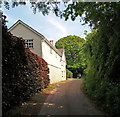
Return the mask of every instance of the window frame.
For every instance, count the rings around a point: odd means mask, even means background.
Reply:
[[[62,78],[64,76],[64,72],[62,70]]]
[[[57,57],[57,53],[55,53],[56,59]]]
[[[61,66],[64,66],[64,64],[62,60],[61,62]]]
[[[30,49],[34,48],[34,40],[32,39],[25,39],[25,44],[27,48],[32,48]]]
[[[52,48],[50,46],[50,52],[52,55]]]

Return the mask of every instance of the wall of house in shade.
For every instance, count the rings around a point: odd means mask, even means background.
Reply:
[[[33,40],[33,48],[30,48],[30,50],[36,54],[41,57],[41,50],[40,52],[41,48],[41,45],[40,47],[41,43],[41,37],[40,36],[36,34],[28,28],[26,27],[21,23],[20,23],[11,30],[10,31],[14,36],[21,37],[25,40]]]

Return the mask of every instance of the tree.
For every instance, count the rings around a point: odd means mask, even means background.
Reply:
[[[70,68],[67,68],[73,72],[73,77],[77,77],[78,72],[79,73],[83,73],[83,71],[85,67],[85,60],[82,54],[82,47],[85,41],[84,39],[79,37],[80,36],[74,36],[70,35],[66,37],[64,37],[58,40],[55,44],[56,48],[58,49],[63,48],[65,49],[65,53],[68,66],[69,64],[70,66]]]
[[[53,10],[54,13],[61,18],[65,18],[66,21],[70,17],[73,21],[78,17],[85,22],[85,24],[89,23],[90,26],[94,29],[96,29],[96,32],[93,32],[87,36],[87,40],[85,44],[84,45],[85,50],[86,48],[87,69],[86,76],[83,80],[84,89],[86,93],[90,95],[92,98],[96,100],[98,104],[104,108],[104,110],[107,110],[112,114],[120,115],[120,110],[119,112],[120,104],[120,74],[120,23],[120,2],[88,2],[81,2],[65,3],[66,6],[64,10],[60,8],[58,3],[42,3],[38,2],[36,3],[32,3],[33,9],[35,12],[38,8],[44,15],[49,13],[50,10]],[[72,64],[72,59],[71,62]]]
[[[49,14],[50,11],[52,11],[56,14],[55,15],[61,18],[65,17],[65,20],[68,20],[69,17],[74,21],[76,18],[77,17],[81,18],[79,19],[85,21],[85,23],[90,23],[90,26],[92,26],[92,25],[97,28],[99,26],[105,26],[112,22],[118,17],[119,17],[120,3],[120,2],[87,2],[73,2],[71,3],[67,2],[63,2],[65,7],[64,9],[61,9],[60,4],[62,3],[58,2],[50,2],[49,0],[45,2],[30,2],[31,4],[31,8],[32,8],[34,13],[38,12],[36,11],[42,12],[43,15],[45,15]],[[19,5],[26,5],[26,2],[12,2],[11,5],[13,8]],[[4,4],[5,8],[9,9],[10,7],[10,6],[9,2],[5,1]],[[3,3],[1,2],[0,2],[1,5]]]

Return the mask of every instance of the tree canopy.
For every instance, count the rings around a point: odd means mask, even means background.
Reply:
[[[85,62],[82,52],[82,47],[85,41],[84,39],[79,37],[80,36],[74,36],[70,35],[66,37],[64,37],[58,40],[55,44],[56,48],[58,49],[63,48],[65,49],[65,53],[68,66],[69,64],[70,66],[71,67],[67,69],[70,69],[73,73],[74,77],[76,77],[79,72],[82,72],[82,74],[85,67]],[[77,70],[78,68],[79,70],[79,71]]]
[[[76,2],[68,3],[70,2],[65,3],[65,9],[61,9],[59,5],[59,3],[55,2],[54,3],[46,2],[45,3],[39,2],[33,2],[31,3],[33,10],[34,14],[37,10],[43,13],[43,15],[49,14],[48,13],[52,10],[55,14],[55,15],[61,18],[65,18],[66,21],[70,18],[74,21],[78,16],[80,20],[80,21],[84,21],[84,24],[88,24],[92,27],[94,31],[86,37],[86,40],[83,47],[87,63],[86,74],[84,78],[83,76],[83,83],[82,81],[84,91],[89,95],[90,95],[92,99],[95,99],[98,105],[104,108],[104,110],[109,112],[110,114],[119,115],[120,115],[120,110],[119,112],[120,106],[120,73],[120,2]],[[78,54],[66,52],[68,61],[66,62],[72,66],[77,66],[78,63],[80,67],[82,62],[80,48],[79,44],[73,41],[73,39],[66,39],[68,37],[65,37],[65,39],[61,39],[56,44],[57,48],[61,47],[66,49],[64,50],[68,51],[65,47],[68,47],[68,50],[73,50],[76,52],[78,51]],[[9,3],[5,3],[5,7],[9,9]],[[13,6],[17,6],[15,3]],[[71,45],[72,43],[77,45]],[[68,40],[64,42],[63,40]],[[79,48],[77,51],[77,47]],[[72,56],[70,59],[70,55]],[[80,68],[76,70],[80,70]]]
[[[79,19],[85,21],[85,23],[90,23],[90,26],[92,26],[92,25],[97,28],[99,26],[109,25],[110,23],[114,22],[117,17],[119,17],[120,6],[120,2],[73,2],[71,3],[67,2],[63,2],[65,6],[63,10],[60,6],[61,2],[50,2],[49,0],[45,2],[30,2],[31,4],[31,8],[32,8],[34,13],[38,12],[36,11],[42,12],[43,15],[45,15],[49,14],[50,11],[52,11],[56,14],[55,15],[61,18],[65,18],[65,20],[68,20],[70,18],[74,21],[77,17],[81,18]],[[26,5],[26,2],[12,2],[11,5],[13,8],[19,5]],[[5,8],[9,9],[10,7],[10,6],[9,2],[5,1],[4,4]],[[1,0],[0,4],[4,3]]]

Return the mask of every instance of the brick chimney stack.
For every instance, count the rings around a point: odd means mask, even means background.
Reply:
[[[50,42],[53,46],[54,45],[53,40],[50,40]]]

